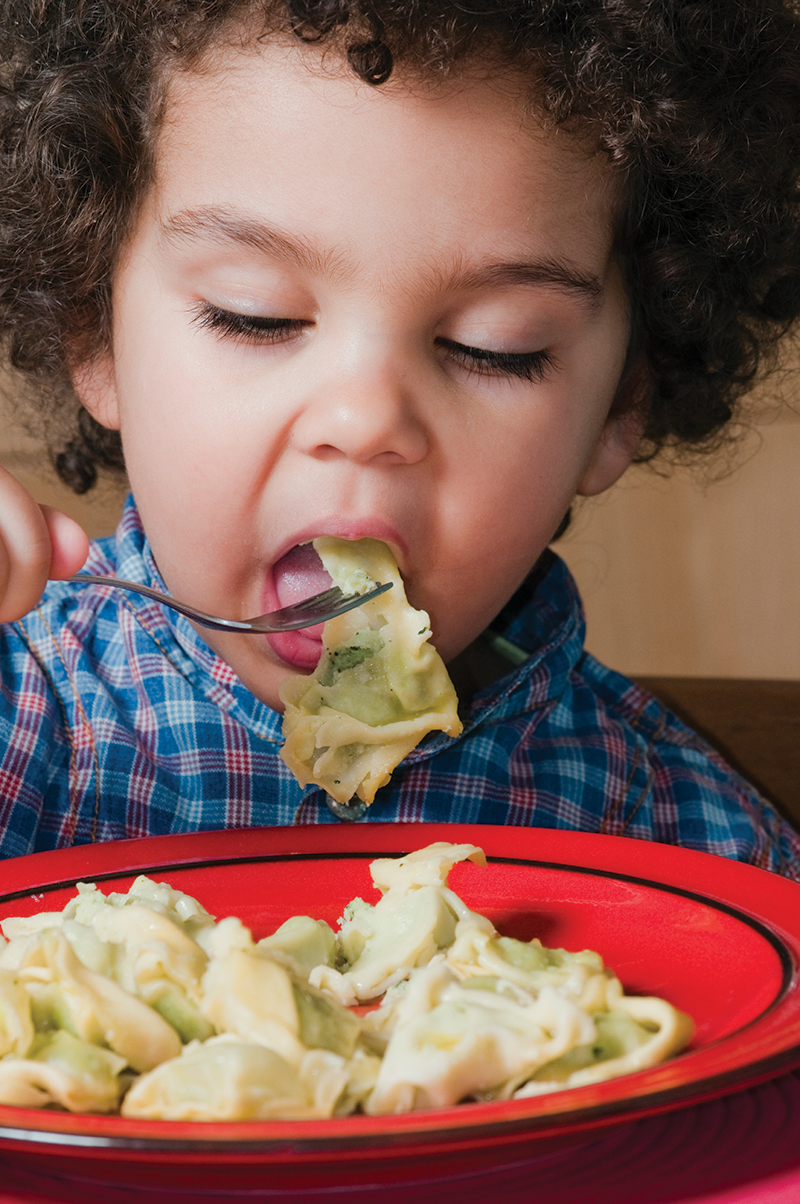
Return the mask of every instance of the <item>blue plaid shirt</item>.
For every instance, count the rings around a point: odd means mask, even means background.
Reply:
[[[301,789],[279,757],[282,717],[252,695],[186,620],[143,598],[106,587],[51,583],[41,604],[20,622],[0,628],[0,854],[10,856],[72,844],[157,834],[264,825],[336,823],[319,789]],[[545,553],[544,568],[504,613],[502,637],[528,658],[470,701],[458,739],[434,732],[402,762],[361,822],[421,821],[524,825],[611,833],[690,847],[750,862],[800,880],[800,839],[722,759],[649,694],[586,654],[581,603],[566,567],[553,553]],[[84,571],[117,575],[163,588],[133,501],[129,500],[116,536],[95,543]]]

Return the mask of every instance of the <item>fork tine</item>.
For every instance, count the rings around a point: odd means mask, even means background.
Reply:
[[[301,627],[315,625],[346,611],[356,608],[385,592],[391,587],[391,583],[384,584],[376,583],[374,587],[365,593],[358,595],[346,595],[336,586],[324,593],[291,605],[280,610],[251,621],[263,630],[268,629],[273,632],[296,629]]]
[[[286,614],[290,613],[300,615],[306,613],[310,610],[315,611],[332,606],[336,606],[345,596],[339,587],[335,586],[324,592],[292,604],[274,613]]]

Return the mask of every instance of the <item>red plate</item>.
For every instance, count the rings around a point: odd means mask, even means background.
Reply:
[[[259,939],[292,914],[306,913],[334,923],[352,897],[375,898],[367,865],[376,856],[399,855],[438,840],[476,842],[490,857],[490,866],[456,865],[449,882],[470,906],[489,915],[503,933],[575,950],[589,948],[599,951],[631,992],[661,995],[694,1017],[698,1031],[688,1051],[664,1065],[615,1080],[526,1100],[467,1105],[405,1116],[298,1122],[197,1123],[151,1122],[0,1107],[0,1148],[18,1164],[101,1183],[162,1186],[196,1195],[225,1188],[232,1192],[268,1185],[273,1190],[383,1183],[477,1171],[592,1138],[595,1129],[735,1092],[800,1064],[800,886],[766,872],[705,854],[627,839],[548,830],[447,825],[364,824],[195,834],[74,848],[7,861],[3,866],[0,918],[62,908],[79,880],[103,882],[103,890],[125,890],[140,871],[197,896],[215,915],[238,914]]]

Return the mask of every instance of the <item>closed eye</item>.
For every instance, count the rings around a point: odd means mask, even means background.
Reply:
[[[237,313],[204,303],[196,311],[193,322],[204,329],[208,329],[240,342],[254,344],[275,343],[287,340],[311,324],[305,320],[269,317]]]
[[[436,341],[449,352],[450,357],[470,371],[481,375],[514,376],[533,382],[543,381],[554,364],[553,356],[545,350],[523,353],[493,351],[460,344],[448,339],[441,338]]]

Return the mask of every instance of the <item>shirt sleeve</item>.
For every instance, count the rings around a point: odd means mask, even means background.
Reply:
[[[0,857],[11,857],[31,853],[36,845],[45,812],[45,803],[50,783],[67,770],[70,762],[69,743],[58,698],[46,668],[17,625],[0,625]],[[50,821],[61,828],[69,816],[55,814]]]

